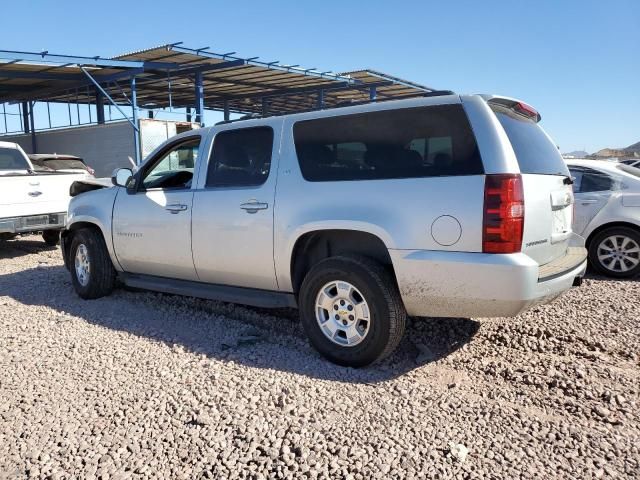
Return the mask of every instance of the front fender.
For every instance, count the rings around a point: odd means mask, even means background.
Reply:
[[[99,228],[103,235],[107,249],[115,269],[118,271],[122,271],[115,254],[112,235],[112,223],[113,205],[121,187],[115,187],[87,192],[74,197],[69,204],[66,227],[62,237],[67,237],[70,232],[87,224],[94,225]]]

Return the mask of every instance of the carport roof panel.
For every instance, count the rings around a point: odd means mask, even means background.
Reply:
[[[233,52],[219,55],[206,49],[191,49],[176,43],[121,55],[110,59],[95,57],[78,57],[20,52],[12,52],[2,61],[4,51],[0,53],[0,101],[39,100],[43,101],[95,103],[95,89],[81,69],[82,64],[118,104],[129,104],[127,78],[136,74],[138,106],[145,108],[179,107],[192,106],[195,102],[195,74],[200,71],[203,79],[205,108],[222,110],[226,106],[235,113],[262,113],[263,99],[267,100],[270,113],[286,113],[317,108],[318,91],[323,90],[324,107],[369,101],[369,87],[375,86],[378,100],[424,95],[433,89],[371,70],[361,70],[339,74],[270,62],[260,61],[255,57],[246,59],[235,56]]]

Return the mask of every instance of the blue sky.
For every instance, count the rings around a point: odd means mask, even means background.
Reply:
[[[586,148],[589,152],[605,147],[623,147],[640,140],[640,0],[579,1],[567,0],[505,1],[380,1],[354,2],[326,0],[322,2],[282,1],[187,2],[159,0],[91,2],[71,0],[27,0],[3,4],[0,48],[31,51],[48,50],[53,53],[108,56],[178,41],[195,48],[209,46],[216,52],[236,51],[241,55],[336,71],[371,68],[431,86],[463,93],[498,93],[523,99],[541,111],[544,126],[563,151]]]

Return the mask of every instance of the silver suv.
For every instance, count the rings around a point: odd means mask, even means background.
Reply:
[[[229,123],[180,134],[155,150],[135,174],[126,168],[114,172],[114,187],[79,194],[70,203],[67,227],[62,237],[64,258],[79,296],[88,299],[109,295],[118,279],[128,286],[265,307],[299,307],[303,327],[316,349],[334,363],[362,367],[390,354],[402,339],[406,316],[473,317],[513,316],[536,304],[549,302],[579,282],[586,268],[585,242],[571,231],[573,197],[569,172],[554,144],[539,126],[540,115],[524,102],[504,97],[450,94],[409,100],[392,101]]]

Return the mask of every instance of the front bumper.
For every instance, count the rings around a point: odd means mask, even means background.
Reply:
[[[9,233],[13,234],[20,233],[26,233],[52,229],[64,229],[66,220],[66,213],[62,212],[56,213],[5,218],[0,218],[0,233]]]
[[[498,254],[412,250],[390,250],[400,292],[408,314],[414,316],[457,317],[513,317],[533,306],[551,301],[572,287],[576,278],[584,275],[587,265],[587,250],[582,247],[571,247],[566,255],[551,265],[541,267],[532,259],[524,253],[502,255]]]

